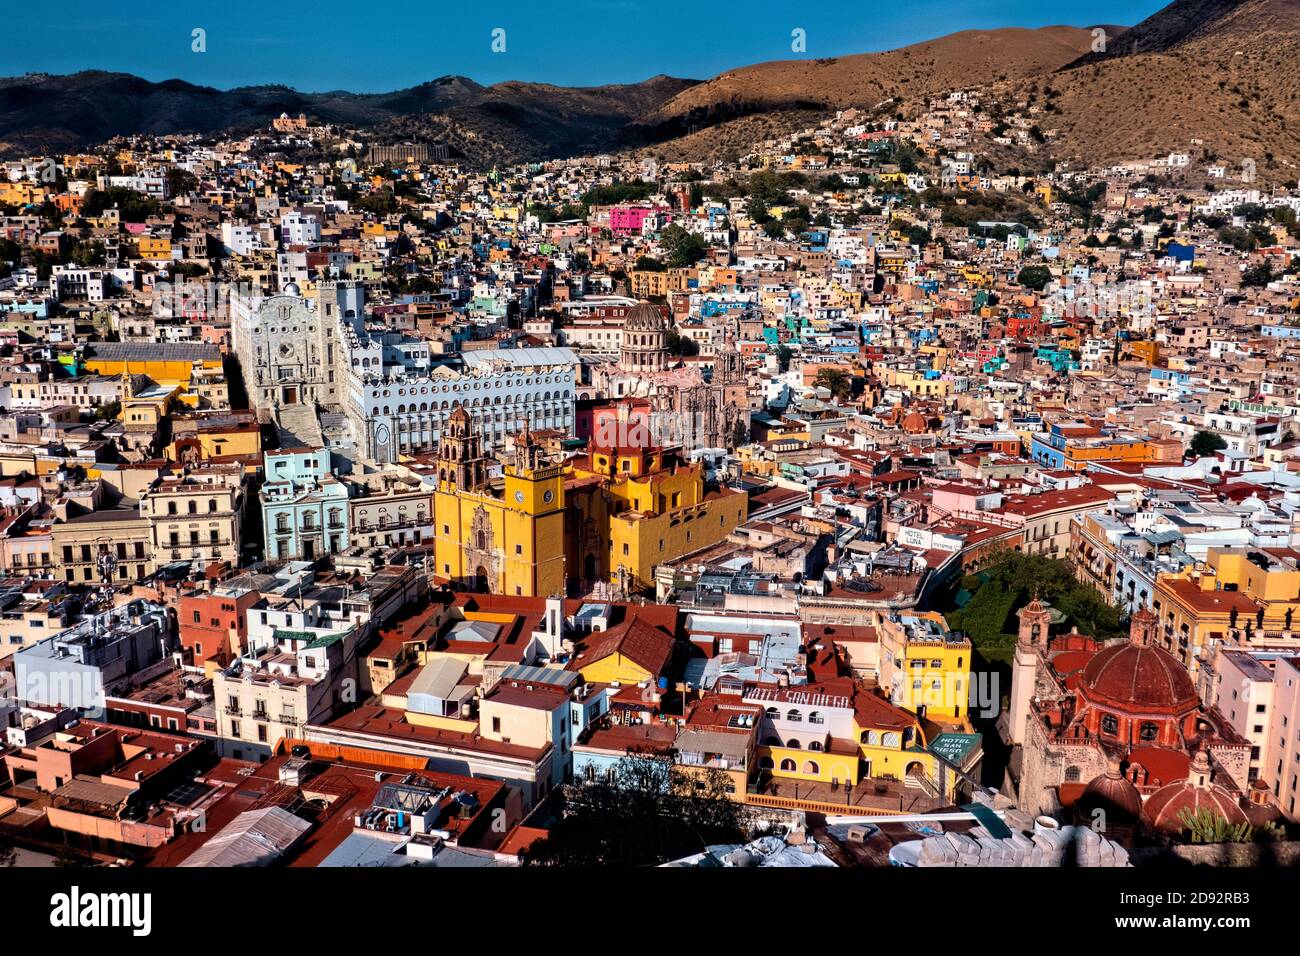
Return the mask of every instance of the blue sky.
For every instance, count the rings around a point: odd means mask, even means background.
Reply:
[[[136,15],[131,4],[67,0],[57,6],[29,2],[6,5],[9,28],[1,39],[0,76],[34,71],[64,73],[93,68],[135,73],[153,81],[174,78],[221,88],[277,82],[308,91],[343,89],[364,92],[396,89],[448,74],[462,74],[484,83],[513,79],[579,85],[638,81],[659,72],[700,79],[756,61],[791,58],[791,30],[806,31],[808,58],[890,49],[958,30],[1016,26],[1134,24],[1165,4],[1159,0],[1077,0],[1063,5],[1031,0],[922,0],[797,3],[786,0],[593,0],[466,2],[395,0],[370,4],[321,0],[308,3],[174,0]],[[207,52],[191,51],[193,29],[206,30]],[[505,53],[492,52],[492,30],[505,29]]]

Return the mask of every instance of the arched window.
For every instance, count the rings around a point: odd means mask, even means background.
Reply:
[[[1101,724],[1101,733],[1112,736],[1118,733],[1119,726],[1117,717],[1113,715],[1107,714],[1102,717]]]
[[[815,762],[810,760],[805,762],[803,769],[804,774],[814,775],[819,774],[820,770],[819,765]]]
[[[776,720],[780,718],[780,713],[778,709],[774,707],[771,707],[766,710],[767,719]]]
[[[1140,724],[1139,731],[1139,736],[1142,741],[1147,742],[1152,742],[1156,740],[1159,734],[1159,727],[1155,722],[1149,721],[1144,721]]]
[[[189,514],[197,514],[198,510],[197,501],[192,499],[188,501],[188,507],[187,509]]]
[[[812,711],[808,717],[808,722],[811,724],[824,724],[824,717],[818,711]]]
[[[787,711],[786,718],[788,722],[802,722],[802,714],[796,709],[791,709]]]
[[[809,743],[808,749],[812,751],[821,751],[823,748],[821,741],[814,740]]]
[[[1081,771],[1078,766],[1071,765],[1065,769],[1065,782],[1076,782],[1080,780]]]
[[[782,760],[780,767],[781,770],[787,772],[796,772],[797,766],[794,760],[787,758]]]

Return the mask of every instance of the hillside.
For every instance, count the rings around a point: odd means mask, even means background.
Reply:
[[[355,94],[346,92],[302,93],[283,86],[245,87],[224,91],[175,80],[155,83],[127,74],[91,71],[65,76],[34,75],[0,80],[0,154],[76,148],[126,134],[209,133],[264,125],[283,112],[368,128],[407,117],[428,115],[459,135],[510,143],[497,162],[602,149],[610,133],[692,85],[694,81],[658,76],[638,84],[580,88],[510,82],[485,87],[463,77],[445,77],[407,89],[378,94]]]
[[[985,141],[982,152],[997,163],[1043,168],[1055,160],[1090,166],[1184,151],[1239,171],[1248,159],[1263,180],[1296,179],[1300,161],[1300,0],[1177,0],[1132,28],[1107,27],[1107,49],[1093,53],[1093,28],[1057,27],[960,32],[893,51],[814,60],[774,61],[731,70],[705,82],[658,76],[637,84],[581,88],[514,82],[486,86],[453,75],[402,90],[379,94],[303,93],[276,85],[222,91],[174,80],[158,84],[125,74],[95,72],[0,79],[0,155],[75,148],[127,133],[215,132],[261,126],[282,112],[366,128],[379,142],[416,138],[450,143],[454,155],[480,165],[618,150],[638,150],[673,159],[712,160],[738,157],[755,142],[810,124],[827,111],[856,105],[915,116],[929,97],[954,89],[977,89],[983,102],[1041,129],[1047,142],[1029,152]]]
[[[643,117],[634,125],[647,140],[685,134],[696,128],[772,110],[837,109],[852,106],[873,106],[893,97],[912,102],[942,91],[1042,75],[1071,63],[1089,50],[1092,37],[1088,29],[1058,26],[1034,30],[1013,28],[988,31],[964,31],[889,52],[852,55],[829,59],[768,62],[726,72],[709,81],[692,86]]]
[[[1213,157],[1236,172],[1250,159],[1263,180],[1296,179],[1300,147],[1300,0],[1178,0],[1109,43],[1105,54],[1088,54],[1049,78],[1057,112],[1039,122],[1045,131],[1057,130],[1048,147],[1053,157],[1090,165],[1157,156],[1170,151],[1189,152],[1201,159]],[[1024,98],[1033,84],[1022,82],[1005,90],[1006,102]]]

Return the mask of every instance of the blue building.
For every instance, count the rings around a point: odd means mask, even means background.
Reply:
[[[260,495],[266,560],[314,560],[325,554],[337,554],[348,547],[348,495],[346,487],[331,473],[329,450],[317,448],[298,448],[264,453],[265,480]]]

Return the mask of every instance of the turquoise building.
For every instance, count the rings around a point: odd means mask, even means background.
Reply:
[[[266,560],[314,560],[326,554],[337,554],[348,547],[348,495],[346,486],[331,473],[329,450],[316,448],[297,448],[264,453],[265,480],[260,495]]]

